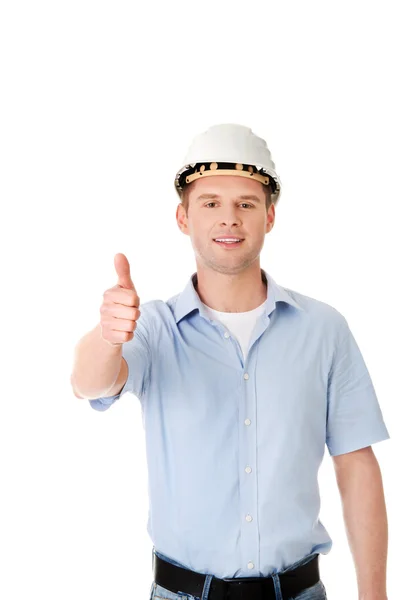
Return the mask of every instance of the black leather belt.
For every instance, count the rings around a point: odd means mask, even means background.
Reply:
[[[223,578],[212,577],[208,599],[211,600],[276,600],[275,590],[272,576],[264,577]],[[206,575],[171,564],[154,553],[154,560],[153,567],[155,583],[175,593],[182,592],[201,598]],[[277,574],[279,578],[283,600],[289,600],[305,589],[314,585],[320,580],[318,554],[309,562],[285,573]]]

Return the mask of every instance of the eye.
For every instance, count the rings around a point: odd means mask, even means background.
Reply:
[[[241,203],[241,205],[245,205],[251,207],[253,206],[247,203]],[[211,202],[205,205],[207,207],[211,204],[216,204],[216,202]]]

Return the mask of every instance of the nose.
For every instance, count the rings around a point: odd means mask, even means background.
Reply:
[[[220,220],[220,225],[232,226],[238,224],[242,223],[240,218],[236,213],[234,208],[231,209],[227,208],[224,210],[224,214],[219,216]]]

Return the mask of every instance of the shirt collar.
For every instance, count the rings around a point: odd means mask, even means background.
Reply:
[[[197,281],[197,274],[196,272],[191,275],[185,288],[179,295],[175,305],[174,313],[176,324],[183,318],[196,309],[203,315],[203,305],[195,288]],[[302,311],[304,310],[289,294],[283,287],[277,284],[270,274],[261,268],[261,274],[263,282],[268,284],[268,298],[272,298],[272,305],[267,302],[271,308],[270,312],[275,309],[277,302],[284,302]]]

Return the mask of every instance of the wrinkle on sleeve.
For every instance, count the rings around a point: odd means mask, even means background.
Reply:
[[[369,372],[357,343],[351,331],[345,318],[343,317],[342,327],[334,354],[328,379],[327,402],[326,443],[331,456],[348,453],[390,438]]]
[[[151,322],[142,306],[140,318],[137,321],[137,326],[134,332],[134,337],[127,342],[123,343],[122,350],[122,357],[126,360],[128,367],[128,376],[125,384],[118,395],[102,397],[95,399],[89,399],[90,406],[96,410],[105,411],[126,392],[132,392],[137,398],[141,399],[147,389],[150,377],[151,369],[151,351],[152,337]]]

